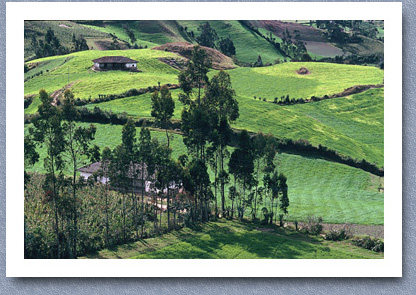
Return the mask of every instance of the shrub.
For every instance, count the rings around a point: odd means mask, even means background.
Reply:
[[[331,228],[324,238],[326,240],[339,241],[348,239],[352,237],[351,228],[349,225],[344,225],[344,227],[340,229],[333,229]]]
[[[377,252],[384,252],[384,243],[381,239],[373,238],[369,237],[371,236],[366,236],[362,237],[354,237],[351,241],[354,245],[370,250]]]
[[[308,233],[313,235],[317,235],[321,233],[323,229],[322,222],[323,221],[322,217],[308,216],[304,222],[303,223],[302,228]]]

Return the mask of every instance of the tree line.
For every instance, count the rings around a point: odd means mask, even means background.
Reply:
[[[277,213],[287,214],[289,204],[287,180],[283,174],[278,172],[273,160],[277,151],[276,140],[270,135],[259,134],[253,138],[245,129],[238,135],[238,143],[232,152],[229,148],[232,132],[230,124],[239,117],[238,103],[228,73],[221,71],[210,79],[206,77],[211,63],[205,51],[196,45],[185,70],[178,75],[182,92],[179,97],[185,108],[181,111],[183,140],[188,152],[173,160],[168,129],[175,105],[167,85],[162,86],[151,95],[152,107],[151,114],[165,131],[166,143],[151,138],[150,130],[143,126],[137,136],[134,122],[130,118],[122,128],[122,143],[113,149],[105,148],[101,151],[93,143],[96,131],[94,124],[87,127],[76,126],[79,115],[72,92],[66,89],[61,105],[54,105],[45,90],[40,91],[39,115],[34,118],[25,139],[25,159],[26,167],[35,163],[40,159],[35,147],[42,145],[46,148],[44,167],[46,172],[42,181],[42,202],[48,206],[51,216],[48,237],[54,236],[54,244],[46,258],[76,258],[81,249],[83,255],[87,251],[145,238],[150,232],[158,234],[183,226],[224,217],[258,220],[258,211],[263,212],[264,222],[272,222]],[[86,203],[79,197],[85,186],[85,180],[76,173],[81,166],[100,160],[100,168],[94,177],[98,180],[108,180],[89,185],[96,187],[99,196],[96,203],[89,201],[88,206],[97,206],[86,211]],[[101,242],[94,248],[85,247],[89,238],[83,230],[81,235],[79,221],[87,219],[85,212],[102,212],[99,223],[102,230],[98,237]],[[25,247],[28,258],[35,256],[33,239],[25,237]],[[27,237],[33,237],[37,227],[25,212],[25,222],[28,226]],[[110,207],[108,197],[114,189],[120,197],[118,203]],[[32,185],[31,176],[25,172],[25,185]],[[65,166],[70,168],[72,176],[67,178],[64,174]],[[115,220],[110,209],[120,212]]]

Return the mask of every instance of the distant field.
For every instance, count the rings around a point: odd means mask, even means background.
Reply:
[[[326,57],[334,57],[338,55],[343,55],[343,51],[337,47],[329,43],[325,42],[319,42],[309,41],[307,42],[306,43],[306,47],[308,51],[309,52],[319,56]]]
[[[63,87],[68,84],[68,70],[69,72],[69,82],[74,84],[71,88],[75,96],[85,100],[90,97],[98,97],[98,94],[118,94],[123,92],[132,88],[145,88],[149,86],[154,86],[161,82],[161,84],[172,83],[177,83],[177,76],[179,71],[158,60],[157,58],[164,57],[177,57],[177,55],[168,52],[145,49],[138,50],[118,51],[119,50],[107,51],[97,51],[93,50],[74,53],[68,55],[44,58],[32,61],[30,63],[53,61],[59,59],[70,57],[65,65],[29,80],[25,84],[25,94],[34,94],[38,93],[40,89],[45,88],[48,92],[52,92]],[[116,56],[119,55],[125,56],[134,59],[138,61],[138,69],[142,72],[113,71],[97,72],[91,69],[93,63],[91,60],[104,56]]]
[[[261,56],[263,63],[273,62],[278,59],[283,60],[284,58],[271,44],[264,39],[245,27],[235,20],[231,20],[229,21],[209,21],[211,27],[215,29],[219,37],[226,38],[230,36],[236,48],[236,56],[239,61],[250,63],[256,62],[259,55]],[[184,27],[188,27],[188,31],[194,30],[195,36],[197,36],[201,33],[197,29],[199,25],[204,23],[207,21],[181,21],[183,20],[177,22]]]
[[[382,178],[375,176],[356,168],[320,159],[288,154],[279,154],[276,159],[278,170],[288,176],[289,196],[290,200],[289,215],[290,220],[301,220],[310,215],[322,216],[325,222],[333,223],[384,224],[383,209],[383,194],[377,191],[382,182]],[[121,134],[122,126],[116,125],[94,124],[97,128],[95,143],[102,149],[107,146],[112,148],[121,143]],[[188,154],[185,146],[180,135],[174,133],[171,142],[174,159],[183,154]],[[40,161],[34,167],[26,170],[43,173],[43,159],[46,151],[42,148]],[[166,143],[166,137],[164,132],[151,132],[152,137],[157,137],[161,143]],[[83,123],[79,125],[87,126],[88,124]],[[137,134],[141,131],[137,127]],[[211,178],[215,178],[212,171]],[[231,207],[229,200],[227,204]]]
[[[302,62],[289,62],[268,67],[248,68],[239,68],[228,71],[231,77],[232,85],[239,96],[245,97],[253,99],[254,96],[264,98],[270,101],[274,101],[274,98],[288,95],[292,98],[309,98],[312,96],[319,96],[328,95],[340,92],[347,88],[355,85],[376,84],[383,83],[384,71],[375,67],[371,67],[325,63],[313,62],[308,63]],[[307,75],[300,75],[295,72],[302,67],[306,67],[311,73]]]
[[[266,232],[254,224],[248,224],[235,221],[226,221],[222,220],[217,222],[210,222],[194,229],[186,228],[157,237],[134,243],[119,246],[112,250],[106,249],[82,258],[123,259],[127,258],[140,259],[268,259],[353,259],[384,258],[383,253],[377,253],[354,246],[348,245],[348,241],[338,242],[325,241],[321,236],[308,236],[291,230],[272,227]]]

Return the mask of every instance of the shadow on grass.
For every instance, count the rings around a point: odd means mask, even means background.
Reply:
[[[195,235],[177,235],[179,242],[170,246],[147,254],[143,256],[139,255],[137,258],[188,259],[206,259],[221,258],[225,259],[236,258],[278,258],[282,259],[303,258],[308,255],[312,258],[316,258],[317,252],[331,252],[330,248],[323,245],[316,239],[296,233],[292,233],[282,229],[274,228],[273,232],[263,232],[256,230],[256,225],[240,223],[234,222],[232,228],[225,223],[223,227],[220,223],[208,223],[201,227],[194,227]]]

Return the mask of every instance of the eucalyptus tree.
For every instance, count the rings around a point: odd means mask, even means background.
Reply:
[[[229,74],[221,70],[218,74],[214,75],[207,87],[204,99],[211,113],[216,115],[213,118],[214,122],[213,125],[218,134],[218,143],[219,173],[219,177],[221,192],[222,213],[224,214],[225,208],[225,186],[228,176],[224,168],[224,157],[228,154],[227,147],[230,140],[231,130],[230,123],[234,122],[239,116],[239,111],[238,102],[235,97],[235,91],[232,87],[231,80]]]
[[[45,197],[47,201],[52,203],[53,212],[55,219],[54,230],[55,230],[57,253],[56,257],[59,259],[61,256],[59,227],[60,196],[58,176],[63,174],[64,165],[63,154],[65,150],[66,143],[65,134],[62,122],[62,115],[60,110],[53,104],[53,100],[43,88],[39,93],[39,97],[41,104],[38,109],[39,115],[32,120],[33,126],[29,128],[29,133],[33,138],[36,143],[46,148],[46,156],[44,160],[44,167],[46,171],[46,176],[43,185],[45,193]]]
[[[99,160],[99,149],[97,145],[92,146],[92,141],[95,139],[96,127],[92,124],[88,127],[77,126],[76,122],[79,118],[79,113],[77,107],[76,107],[73,93],[68,88],[63,95],[62,114],[64,122],[63,123],[63,128],[65,133],[66,143],[66,152],[69,157],[69,161],[72,169],[72,214],[73,218],[72,253],[73,257],[77,257],[77,218],[78,214],[77,203],[77,170],[89,162],[94,162]]]
[[[199,105],[201,101],[201,90],[208,84],[209,80],[207,74],[212,65],[211,60],[204,49],[197,45],[193,49],[191,57],[187,64],[186,69],[179,74],[178,78],[180,86],[184,94],[179,97],[182,103],[189,105],[191,102],[191,96],[193,96],[193,88],[197,88],[196,97],[196,101]]]
[[[142,126],[139,137],[137,153],[137,158],[139,162],[141,189],[141,235],[140,235],[143,239],[144,231],[144,195],[146,187],[146,182],[153,180],[154,170],[154,165],[153,148],[154,146],[152,142],[151,137],[150,130]]]
[[[167,139],[167,145],[169,148],[169,143],[168,126],[169,122],[173,115],[175,107],[175,103],[172,98],[171,94],[167,86],[168,85],[163,85],[160,90],[160,97],[159,95],[159,91],[156,90],[151,97],[152,104],[151,108],[151,116],[155,118],[157,122],[159,122],[165,130]]]
[[[255,204],[252,207],[252,216],[253,220],[256,219],[257,208],[259,193],[259,189],[260,177],[261,173],[267,172],[269,170],[273,168],[274,170],[274,165],[273,161],[277,152],[276,141],[272,135],[266,135],[260,132],[252,139],[253,154],[254,156],[254,183],[255,187],[253,203]]]
[[[229,170],[239,182],[241,184],[243,193],[238,203],[237,202],[238,215],[242,221],[244,213],[246,202],[246,189],[251,187],[253,183],[254,162],[254,157],[252,147],[250,140],[250,136],[246,130],[242,130],[239,136],[239,142],[238,146],[231,155],[229,163]]]

